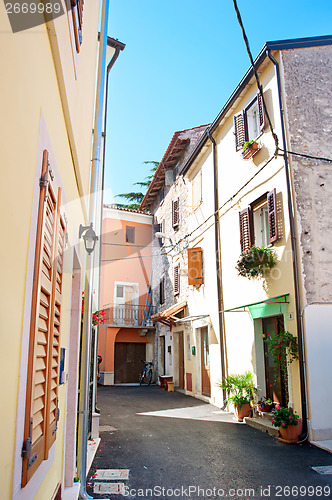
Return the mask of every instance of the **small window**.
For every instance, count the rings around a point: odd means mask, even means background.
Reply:
[[[129,243],[134,243],[135,241],[135,227],[127,226],[126,227],[126,242]]]
[[[176,198],[178,199],[172,201],[172,224],[173,228],[176,228],[179,224],[179,198]]]
[[[165,278],[163,277],[160,282],[159,287],[159,292],[160,296],[159,299],[160,305],[164,304],[165,300]]]
[[[234,116],[234,130],[236,150],[241,150],[245,142],[257,139],[264,129],[265,125],[265,117],[262,97],[259,92],[256,97],[251,101],[249,105],[238,114]]]
[[[241,252],[245,252],[252,246],[260,247],[264,245],[266,246],[277,241],[278,237],[277,222],[276,199],[276,190],[274,189],[254,202],[248,207],[239,213],[240,231],[240,236]]]
[[[118,285],[117,286],[117,290],[116,294],[117,298],[123,298],[124,296],[124,286]]]
[[[174,268],[174,295],[179,295],[180,291],[180,264],[177,264]]]
[[[192,182],[192,204],[194,209],[198,207],[202,202],[202,171],[200,171],[195,177]]]

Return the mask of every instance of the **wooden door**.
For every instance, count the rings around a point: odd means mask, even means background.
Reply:
[[[180,389],[184,389],[184,344],[183,332],[178,333],[178,354],[179,374],[179,387]]]
[[[114,375],[115,383],[138,383],[139,379],[139,375],[144,365],[140,360],[145,360],[146,352],[146,343],[131,343],[115,342],[115,373]]]
[[[161,368],[160,373],[161,375],[165,375],[166,374],[165,369],[165,336],[161,336],[160,338],[159,336],[160,346],[160,354]]]
[[[287,381],[283,377],[279,367],[274,361],[271,355],[267,353],[267,347],[264,341],[265,369],[266,391],[267,398],[278,403],[283,406],[287,405],[288,395]],[[283,316],[279,316],[277,317],[263,318],[263,332],[265,339],[269,333],[280,333],[284,328]]]
[[[211,396],[210,370],[209,344],[208,326],[201,329],[201,355],[202,377],[202,394],[209,397]]]

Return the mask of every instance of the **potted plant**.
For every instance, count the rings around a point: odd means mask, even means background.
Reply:
[[[286,407],[277,406],[272,412],[272,417],[271,422],[274,427],[278,427],[280,435],[279,440],[290,444],[298,442],[298,438],[301,433],[301,420],[297,414],[291,407],[285,408]]]
[[[245,159],[249,159],[253,157],[256,152],[260,149],[257,140],[251,140],[245,142],[242,147],[242,157]]]
[[[256,278],[262,278],[267,276],[272,268],[276,266],[277,260],[275,255],[275,251],[273,247],[261,246],[263,247],[251,247],[244,252],[242,252],[237,262],[236,269],[238,271],[238,275],[245,277],[249,279]]]
[[[271,355],[273,359],[275,364],[280,367],[280,371],[281,371],[284,379],[287,380],[287,368],[293,361],[298,359],[298,346],[297,339],[291,333],[287,331],[283,331],[283,332],[267,334],[265,341],[267,348],[267,355]],[[275,372],[275,380],[278,378],[279,374]]]
[[[258,406],[258,410],[261,412],[270,412],[273,407],[274,402],[270,399],[263,398],[263,400],[259,402]]]
[[[254,383],[252,372],[247,371],[242,374],[232,374],[222,379],[222,381],[217,382],[217,386],[222,389],[225,390],[227,399],[226,400],[227,403],[233,403],[238,421],[242,422],[244,417],[249,416],[252,409],[254,395],[257,391],[257,388]]]

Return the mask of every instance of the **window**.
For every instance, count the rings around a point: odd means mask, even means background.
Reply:
[[[165,300],[165,279],[163,276],[162,278],[159,285],[159,299],[160,305],[164,304]]]
[[[257,139],[258,136],[263,132],[265,124],[265,119],[263,103],[261,94],[258,93],[254,100],[238,114],[234,116],[234,129],[236,150],[241,150],[245,142]]]
[[[198,247],[193,248],[188,248],[188,285],[199,285],[203,284],[203,275],[202,248]]]
[[[72,13],[73,21],[74,34],[75,38],[75,43],[77,52],[80,52],[80,47],[82,43],[82,32],[83,16],[83,12],[84,0],[71,0]]]
[[[56,190],[54,178],[48,160],[48,153],[45,149],[43,156],[42,174],[40,181],[40,193],[38,213],[32,297],[30,331],[25,418],[23,452],[22,486],[26,485],[44,459],[48,459],[48,452],[56,438],[57,422],[59,417],[58,402],[58,393],[60,354],[60,331],[62,311],[62,290],[65,223],[60,215],[61,193],[60,187]]]
[[[117,284],[116,293],[116,297],[119,298],[123,298],[124,296],[124,286],[118,285]]]
[[[134,243],[135,241],[135,227],[127,226],[126,227],[126,242],[129,243]]]
[[[255,246],[259,247],[265,245],[265,246],[275,242],[278,238],[277,223],[276,200],[276,191],[274,188],[273,190],[260,198],[254,202],[248,207],[239,213],[240,231],[240,236],[241,252],[247,251],[251,246]]]
[[[196,208],[201,204],[202,200],[202,171],[200,171],[195,177],[192,182],[192,202],[193,208]]]
[[[172,227],[175,228],[179,225],[179,198],[176,198],[178,199],[172,201]]]
[[[180,264],[176,264],[178,265],[174,266],[174,295],[179,295],[180,291]]]

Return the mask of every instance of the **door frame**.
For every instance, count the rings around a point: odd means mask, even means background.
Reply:
[[[210,341],[209,330],[208,326],[204,326],[204,327],[199,328],[200,334],[200,340],[201,362],[201,389],[202,395],[207,397],[211,397],[211,380],[210,357]],[[210,364],[206,365],[204,363],[204,343],[203,339],[205,334],[208,342],[208,349],[209,363]],[[204,393],[205,386],[203,381],[204,375],[204,371],[205,369],[209,382],[209,390],[205,392]],[[208,368],[210,369],[206,370],[206,366],[210,367]]]

